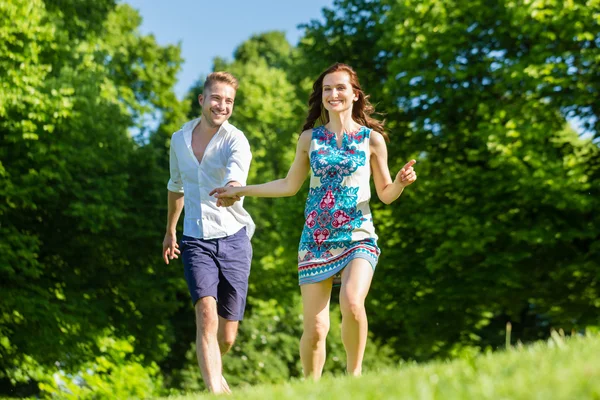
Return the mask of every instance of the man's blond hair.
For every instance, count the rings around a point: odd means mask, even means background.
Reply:
[[[218,82],[227,84],[233,87],[237,91],[239,85],[238,81],[231,73],[223,71],[215,72],[208,75],[204,83],[203,92],[204,93],[212,87],[212,85]]]

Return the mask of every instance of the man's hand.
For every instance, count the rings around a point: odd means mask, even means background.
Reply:
[[[167,233],[163,241],[163,259],[168,266],[170,260],[177,259],[180,253],[179,247],[175,235]]]
[[[240,187],[232,186],[225,186],[227,187],[215,188],[208,194],[217,198],[217,206],[229,206],[242,198],[237,194],[241,189]]]
[[[234,204],[235,202],[240,200],[242,198],[238,195],[227,197],[222,197],[215,195],[217,198],[216,206],[221,207],[228,207]],[[240,183],[236,181],[231,181],[223,188],[237,188],[242,187]],[[217,188],[212,190],[209,194],[211,196],[216,193],[218,193],[221,188]]]
[[[240,200],[240,198],[238,197],[236,198],[221,198],[217,199],[216,205],[219,207],[228,207],[234,204],[235,202]]]

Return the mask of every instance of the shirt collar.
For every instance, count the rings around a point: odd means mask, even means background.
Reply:
[[[189,148],[191,145],[191,139],[192,133],[195,128],[200,122],[202,118],[199,117],[187,123],[182,127],[186,144]],[[233,124],[232,126],[227,119],[221,126],[215,135],[217,135],[223,132],[230,133],[233,129]]]

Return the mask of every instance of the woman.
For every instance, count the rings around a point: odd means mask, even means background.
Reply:
[[[361,89],[356,73],[348,65],[336,63],[323,72],[314,83],[309,102],[309,112],[297,145],[295,158],[286,178],[258,185],[214,189],[210,194],[220,198],[238,198],[242,196],[273,197],[296,195],[310,170],[311,182],[305,210],[305,223],[299,247],[299,280],[303,302],[304,330],[300,343],[300,353],[305,376],[320,379],[325,361],[325,342],[329,327],[329,306],[334,276],[341,274],[340,303],[342,315],[342,339],[347,355],[347,373],[356,376],[361,375],[363,358],[368,334],[368,324],[364,304],[380,252],[369,206],[370,192],[369,178],[372,172],[377,194],[382,202],[389,204],[398,198],[406,187],[416,181],[415,159],[407,163],[392,181],[387,164],[386,134],[381,122],[370,117],[374,109]]]

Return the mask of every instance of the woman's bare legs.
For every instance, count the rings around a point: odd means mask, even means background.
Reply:
[[[342,272],[342,282],[340,290],[340,306],[342,314],[342,339],[347,355],[347,374],[354,376],[360,376],[362,372],[362,364],[367,341],[368,329],[368,322],[364,303],[369,290],[373,275],[373,269],[370,263],[366,259],[358,258],[353,260],[346,266]]]
[[[325,361],[326,352],[325,343],[330,324],[329,313],[329,308],[332,286],[332,279],[328,279],[324,281],[310,284],[301,285],[301,290],[303,305],[303,321],[304,329],[300,343],[300,354],[304,372],[304,376],[317,380],[321,377]]]

